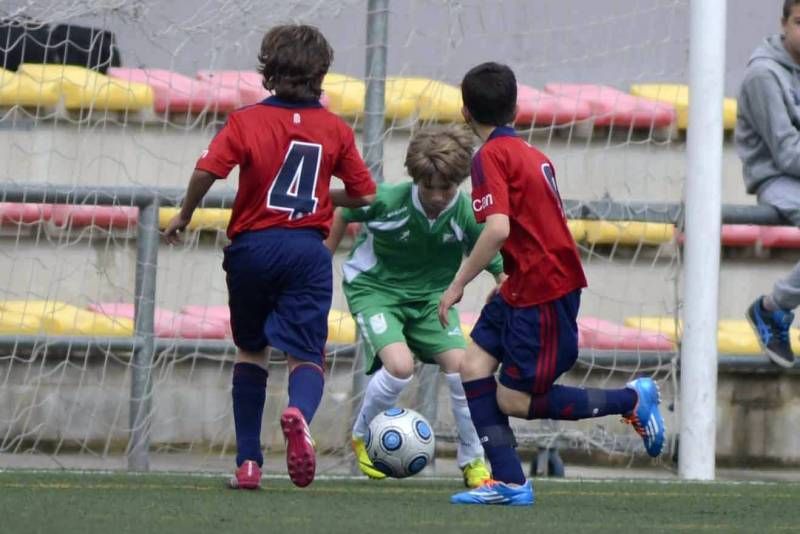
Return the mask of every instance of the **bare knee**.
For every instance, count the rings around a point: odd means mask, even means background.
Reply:
[[[459,370],[461,377],[464,382],[485,378],[493,375],[498,366],[498,361],[492,356],[474,343],[468,347],[468,348],[461,362]]]
[[[515,417],[524,418],[528,416],[531,400],[531,396],[525,393],[508,388],[500,384],[497,390],[497,400],[499,408],[504,414]]]
[[[378,355],[385,370],[394,377],[400,379],[406,379],[412,377],[414,373],[414,359],[413,355],[408,347],[405,343],[393,343],[385,347],[379,351]]]

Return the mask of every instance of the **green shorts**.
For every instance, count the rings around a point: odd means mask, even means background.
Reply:
[[[365,368],[368,375],[380,369],[381,361],[376,355],[381,349],[392,343],[403,342],[407,344],[417,359],[425,363],[436,363],[434,356],[451,349],[466,349],[466,342],[460,324],[458,313],[453,307],[449,311],[449,327],[443,328],[438,319],[438,300],[436,301],[403,304],[387,307],[371,307],[352,313],[364,341]]]

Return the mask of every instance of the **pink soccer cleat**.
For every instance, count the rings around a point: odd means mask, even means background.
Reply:
[[[247,489],[252,490],[260,488],[260,483],[262,474],[261,470],[256,462],[251,460],[245,460],[242,464],[236,471],[233,477],[230,479],[228,484],[231,489]]]
[[[306,487],[314,480],[316,463],[315,456],[315,446],[307,424],[301,412],[295,407],[290,406],[284,410],[280,420],[283,433],[287,443],[287,466],[290,478],[297,487]]]

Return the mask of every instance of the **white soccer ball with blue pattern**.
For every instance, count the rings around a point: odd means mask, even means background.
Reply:
[[[428,421],[420,414],[412,410],[400,408],[391,408],[379,414],[370,422],[365,442],[369,456],[375,468],[392,478],[405,478],[418,474],[434,459],[435,440],[432,429]]]

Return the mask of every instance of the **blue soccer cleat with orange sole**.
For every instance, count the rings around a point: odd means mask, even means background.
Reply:
[[[453,495],[449,501],[453,504],[492,505],[523,506],[529,506],[533,505],[535,501],[535,497],[532,484],[529,480],[523,485],[510,485],[499,481],[489,480],[480,487]]]
[[[623,421],[632,425],[635,431],[641,436],[647,453],[652,457],[658,457],[664,448],[666,430],[664,421],[659,409],[660,399],[660,393],[657,383],[649,377],[642,377],[630,382],[625,386],[637,392],[638,400],[636,406],[632,412],[623,416]]]

